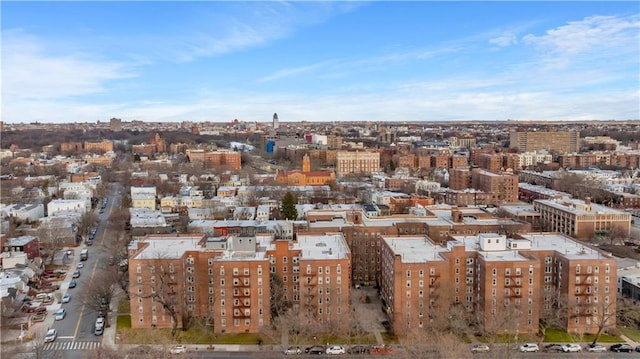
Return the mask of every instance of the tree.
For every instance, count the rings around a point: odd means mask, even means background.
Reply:
[[[177,282],[174,272],[176,267],[180,269],[180,263],[159,253],[157,258],[149,260],[147,266],[149,278],[141,282],[138,287],[138,291],[130,291],[130,295],[144,299],[151,299],[155,302],[160,304],[167,314],[171,317],[172,321],[171,335],[175,337],[181,313],[183,309],[184,299],[182,289]]]
[[[83,303],[90,309],[102,314],[105,318],[105,326],[109,326],[109,318],[108,313],[112,299],[114,298],[119,288],[120,276],[119,272],[115,266],[112,266],[98,272],[87,289],[84,293]]]
[[[86,239],[91,229],[98,221],[98,216],[92,211],[87,211],[76,220],[77,231],[78,230],[77,234],[81,236]]]
[[[297,219],[298,215],[296,207],[295,208],[296,203],[296,199],[291,192],[287,192],[284,197],[282,201],[281,211],[286,219],[293,220]]]
[[[595,345],[603,332],[604,331],[609,328],[615,328],[616,310],[616,305],[615,294],[611,294],[614,298],[613,300],[609,300],[609,296],[604,296],[604,298],[600,298],[598,302],[594,304],[592,309],[593,315],[591,320],[596,323],[598,329],[591,344]]]
[[[283,282],[279,275],[275,273],[270,273],[270,294],[271,316],[272,320],[283,315],[291,308],[292,304],[290,301],[285,299],[285,295]]]

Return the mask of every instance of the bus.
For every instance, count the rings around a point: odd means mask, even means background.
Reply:
[[[82,249],[80,253],[80,260],[82,261],[86,261],[88,258],[88,249],[84,248],[86,249]]]

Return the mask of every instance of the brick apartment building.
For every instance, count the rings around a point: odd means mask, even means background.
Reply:
[[[498,205],[508,203],[514,203],[518,201],[518,177],[510,172],[493,172],[477,168],[471,169],[467,167],[451,168],[449,183],[450,190],[445,193],[445,197],[446,203],[453,205]],[[472,189],[477,191],[465,191],[468,189]]]
[[[621,239],[629,237],[631,225],[631,214],[626,212],[593,203],[588,197],[584,201],[576,199],[564,198],[563,199],[537,200],[533,201],[534,209],[541,214],[541,221],[546,227],[546,231],[553,231],[565,234],[578,239],[591,239],[598,235],[614,235]]]
[[[369,174],[380,170],[380,152],[352,151],[337,151],[336,156],[336,175],[339,177],[343,177],[350,174]]]
[[[605,327],[615,327],[615,315],[611,316],[607,313],[615,313],[615,259],[583,245],[565,236],[555,233],[518,234],[510,238],[496,234],[482,234],[475,236],[452,236],[446,247],[435,244],[426,236],[413,236],[383,237],[380,253],[382,267],[380,292],[395,335],[403,335],[442,323],[441,313],[448,313],[452,306],[461,306],[488,331],[498,333],[538,333],[540,319],[549,316],[560,319],[561,325],[570,333],[582,334],[598,332],[598,322],[606,319]]]
[[[129,272],[133,328],[171,328],[174,318],[162,307],[165,303],[176,311],[177,328],[182,328],[186,321],[193,318],[205,319],[215,333],[258,333],[263,327],[271,324],[271,298],[270,275],[277,274],[283,282],[283,300],[292,303],[292,308],[299,313],[310,323],[324,323],[328,325],[341,325],[342,316],[350,312],[350,251],[341,234],[323,235],[299,235],[297,241],[274,241],[272,235],[262,235],[246,237],[208,237],[204,234],[164,235],[149,235],[129,249]]]
[[[369,217],[363,210],[316,210],[307,212],[308,231],[315,233],[326,233],[338,231],[342,231],[351,251],[352,282],[356,284],[371,286],[379,284],[381,270],[379,253],[383,236],[414,235],[426,235],[436,243],[445,243],[451,234],[463,234],[476,235],[480,233],[525,233],[531,231],[531,224],[504,218],[495,218],[492,214],[475,207],[460,208],[448,206],[429,206],[427,216],[402,215]]]
[[[241,170],[241,153],[239,152],[224,149],[213,151],[206,151],[202,149],[187,149],[186,154],[192,163],[202,163],[205,168],[214,168],[223,167],[232,170]]]
[[[113,151],[114,145],[113,147],[113,142],[109,140],[102,140],[104,141],[97,142],[93,142],[85,141],[83,146],[85,151],[90,152],[102,153],[107,152]]]
[[[282,281],[283,300],[291,302],[293,312],[306,320],[307,324],[315,323],[337,327],[348,325],[348,321],[342,319],[350,314],[351,262],[351,253],[341,232],[332,234],[298,234],[295,242],[280,240],[274,241],[267,250],[267,255],[271,264],[271,272],[277,274]]]
[[[519,152],[530,152],[542,150],[553,151],[561,153],[575,153],[580,151],[580,136],[578,131],[537,131],[535,132],[515,131],[510,133],[510,148],[518,149]]]

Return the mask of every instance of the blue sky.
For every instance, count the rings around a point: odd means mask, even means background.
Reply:
[[[585,120],[640,120],[640,6],[637,1],[611,2],[454,2],[315,2],[311,1],[223,2],[206,1],[192,2],[23,2],[3,1],[0,5],[2,25],[2,120],[8,123],[45,122],[93,122],[118,117],[126,121],[249,121],[268,122],[275,111],[282,121],[392,121]]]

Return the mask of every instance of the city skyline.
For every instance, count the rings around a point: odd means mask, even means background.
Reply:
[[[281,122],[318,121],[495,121],[507,120],[554,121],[639,120],[640,19],[637,2],[190,2],[6,2],[2,3],[2,121],[9,123],[42,122],[95,122],[117,117],[127,121],[201,121],[224,122],[233,120],[269,122],[276,111]]]

